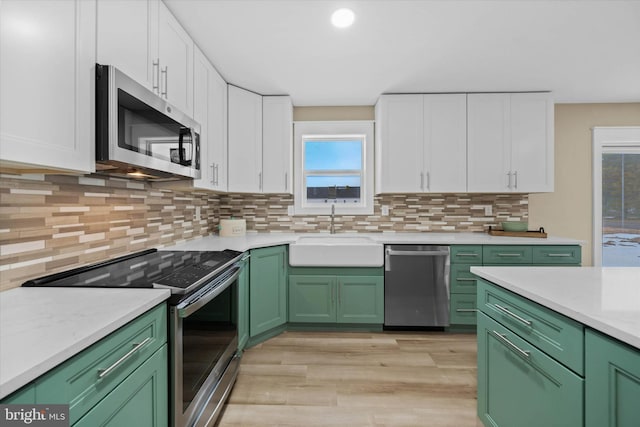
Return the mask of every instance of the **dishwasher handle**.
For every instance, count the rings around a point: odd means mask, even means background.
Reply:
[[[448,256],[449,252],[445,250],[435,250],[437,251],[429,250],[405,251],[394,250],[390,249],[386,249],[386,254],[390,256]]]

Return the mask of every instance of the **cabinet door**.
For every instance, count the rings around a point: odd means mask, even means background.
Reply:
[[[640,419],[640,407],[639,403],[640,391],[640,350],[632,348],[611,338],[588,329],[585,335],[585,362],[586,368],[585,375],[586,379],[585,392],[585,426],[590,427],[610,426],[623,427],[637,426]]]
[[[467,192],[467,149],[466,94],[435,94],[433,95],[424,95],[424,175],[424,184],[423,191],[432,192]]]
[[[258,193],[262,191],[262,99],[260,95],[229,84],[228,89],[228,191],[235,192]]]
[[[262,98],[263,104],[263,137],[262,141],[263,149],[263,184],[262,191],[266,193],[292,193],[292,183],[293,106],[289,96],[265,96]]]
[[[375,136],[376,142],[376,193],[414,193],[424,191],[425,179],[423,168],[423,95],[382,95],[375,107],[376,118],[375,122],[376,128]]]
[[[209,160],[213,165],[213,189],[219,191],[227,191],[227,101],[227,84],[217,71],[213,68],[210,82],[209,91],[209,115],[208,138]]]
[[[124,0],[97,0],[97,63],[115,66],[139,83],[159,94],[158,41],[158,26],[159,0],[142,0],[138,1]]]
[[[384,323],[384,292],[383,277],[377,276],[338,276],[337,280],[338,296],[338,304],[337,319],[338,323],[357,323],[380,324]]]
[[[472,294],[475,296],[477,287],[476,285],[477,277],[470,272],[470,265],[466,264],[452,264],[450,267],[450,273],[451,293],[468,294]]]
[[[250,262],[250,336],[252,337],[281,325],[287,321],[286,292],[287,285],[286,278],[286,247],[282,246],[272,247],[252,250]]]
[[[166,344],[146,361],[76,423],[75,427],[111,426],[115,427],[124,426],[157,427],[168,426],[168,352]]]
[[[210,115],[209,110],[211,75],[213,71],[213,67],[208,60],[197,46],[194,47],[194,73],[193,82],[194,86],[193,109],[193,118],[201,125],[200,140],[201,170],[201,178],[193,181],[194,188],[213,189],[215,177],[214,163],[211,161],[209,123]]]
[[[500,192],[511,191],[510,159],[509,116],[509,94],[467,94],[468,116],[467,122],[468,128],[468,175],[467,179],[469,192]]]
[[[289,322],[336,323],[336,280],[335,276],[314,275],[291,275],[289,278]]]
[[[549,93],[523,93],[510,95],[511,170],[513,175],[513,191],[522,192],[534,192],[553,191],[554,185],[554,148],[553,137],[554,106]]]
[[[249,338],[249,283],[249,266],[248,261],[243,260],[238,278],[238,346],[241,351],[245,346]]]
[[[159,1],[159,46],[160,68],[160,95],[187,115],[192,116],[193,112],[193,41],[162,1]]]
[[[56,169],[84,172],[95,172],[95,100],[96,0],[56,0],[44,1],[3,0],[0,16],[0,49],[2,56],[0,63],[0,160],[18,163],[17,167]],[[16,23],[28,23],[28,29]]]
[[[497,322],[482,313],[478,313],[478,415],[485,425],[504,427],[514,426],[525,427],[554,426],[562,427],[583,426],[583,414],[584,380]]]

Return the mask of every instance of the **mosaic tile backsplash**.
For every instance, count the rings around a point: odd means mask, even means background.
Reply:
[[[208,235],[216,231],[220,218],[246,218],[248,232],[327,232],[330,221],[330,216],[288,216],[288,207],[293,204],[293,196],[286,194],[216,194],[207,192],[160,189],[146,183],[99,176],[35,175],[13,176],[1,175],[0,183],[0,291],[16,287],[29,279],[149,248],[166,246]],[[335,218],[336,231],[379,232],[387,231],[410,232],[449,231],[485,232],[489,225],[496,225],[507,219],[524,220],[528,219],[528,194],[477,194],[415,195],[395,194],[376,196],[373,215],[342,215]],[[383,204],[390,207],[390,216],[380,215]],[[492,215],[485,215],[485,206],[490,206]]]

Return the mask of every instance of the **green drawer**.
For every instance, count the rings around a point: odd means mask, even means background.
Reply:
[[[483,256],[482,254],[483,265],[511,265],[532,264],[532,250],[531,246],[525,245],[491,245],[483,247]]]
[[[568,367],[580,375],[584,374],[584,333],[582,324],[488,282],[478,278],[478,309],[503,324],[526,340]]]
[[[496,426],[539,427],[543,426],[568,427],[584,427],[583,401],[584,397],[584,380],[579,376],[523,339],[517,333],[479,312],[477,329],[478,349],[478,382],[477,386],[478,406],[478,415],[485,426]]]
[[[475,299],[476,289],[476,284],[477,276],[473,275],[469,270],[472,265],[466,264],[455,264],[450,266],[450,273],[451,293],[473,294]]]
[[[533,263],[543,265],[581,265],[581,247],[574,245],[559,245],[557,246],[533,246]]]
[[[54,369],[36,381],[36,391],[37,403],[58,404],[70,404],[70,424],[74,423],[106,396],[139,366],[167,342],[167,311],[166,304],[161,304],[111,334]],[[113,366],[113,370],[99,379],[100,371]],[[116,366],[116,362],[128,354],[130,355]],[[140,347],[136,346],[144,342]],[[138,349],[131,353],[134,348]]]
[[[450,260],[451,264],[465,264],[482,265],[482,245],[454,245],[450,247]]]
[[[476,294],[451,294],[450,299],[450,325],[475,325],[477,317],[476,302]]]

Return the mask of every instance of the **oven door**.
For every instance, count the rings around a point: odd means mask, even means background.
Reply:
[[[174,426],[200,426],[211,425],[217,417],[235,381],[239,366],[240,355],[238,351],[238,277],[240,270],[235,266],[175,306],[170,308],[170,326],[172,333],[172,417]]]

